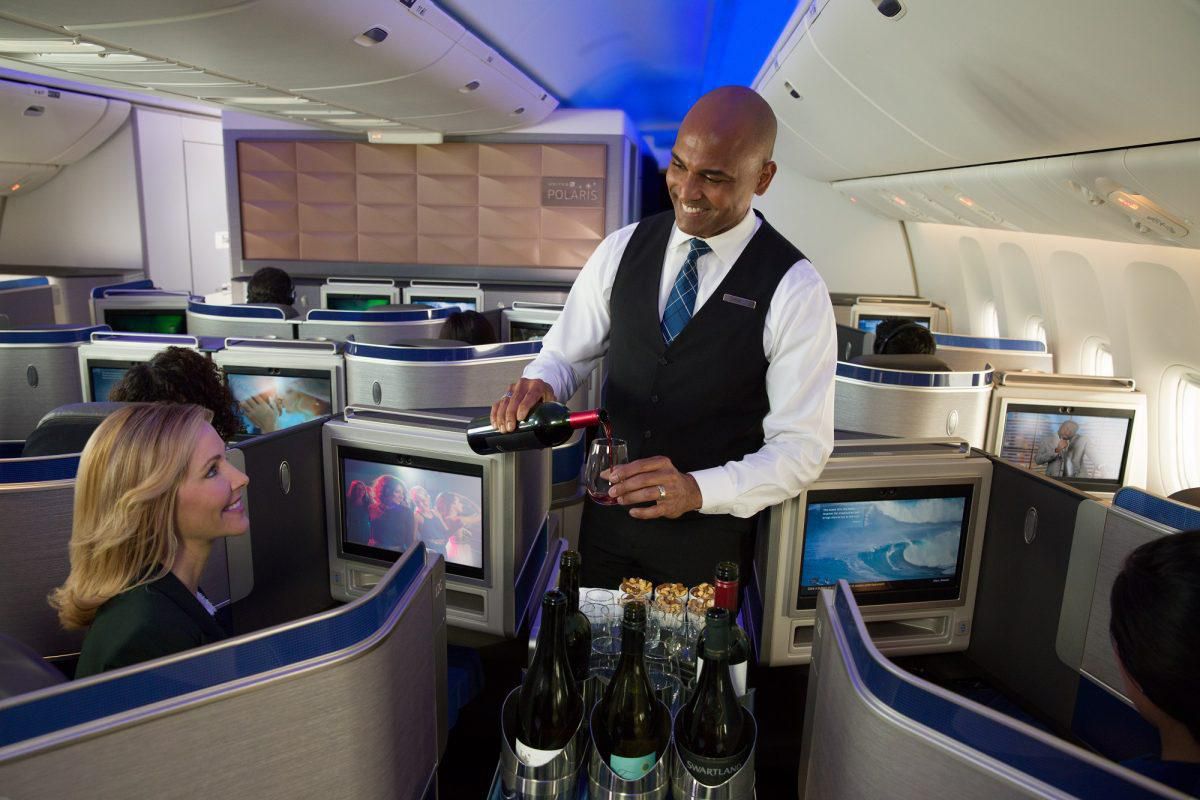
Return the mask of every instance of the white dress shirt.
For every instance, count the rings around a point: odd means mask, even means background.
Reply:
[[[836,330],[831,302],[824,282],[806,258],[795,263],[778,283],[765,319],[762,348],[769,363],[765,382],[771,411],[763,419],[764,445],[741,460],[692,473],[703,496],[702,514],[730,514],[744,518],[795,495],[818,477],[833,446],[833,407],[836,354]],[[540,354],[524,369],[524,377],[546,380],[559,400],[567,400],[608,351],[611,316],[609,302],[618,266],[636,225],[630,225],[606,237],[583,266],[570,292],[563,312],[544,338]],[[730,230],[705,240],[712,251],[700,257],[697,265],[699,282],[694,312],[698,312],[728,273],[762,222],[752,211]],[[673,225],[664,259],[658,302],[660,318],[687,253],[690,237]]]

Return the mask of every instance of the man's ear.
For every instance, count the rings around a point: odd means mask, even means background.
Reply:
[[[773,161],[768,161],[763,164],[760,172],[755,190],[755,194],[762,195],[766,192],[773,179],[777,170],[777,164]]]

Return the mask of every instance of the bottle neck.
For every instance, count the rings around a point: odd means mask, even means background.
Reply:
[[[558,587],[567,597],[567,608],[568,614],[577,612],[579,608],[579,579],[578,568],[572,565],[560,567]]]
[[[629,662],[641,663],[644,650],[645,633],[644,629],[636,629],[628,627],[623,627],[622,634],[622,650],[621,661],[617,668],[619,669]]]
[[[564,625],[566,613],[566,606],[556,606],[548,607],[544,606],[541,627],[538,637],[534,658],[535,663],[552,661],[555,656],[555,651],[562,645],[565,658],[565,638]]]
[[[714,605],[728,610],[731,618],[731,623],[735,620],[738,612],[739,581],[726,581],[716,580],[714,588]]]
[[[586,411],[570,413],[567,418],[567,422],[572,429],[588,428],[597,427],[608,421],[607,413],[602,409],[595,409]]]

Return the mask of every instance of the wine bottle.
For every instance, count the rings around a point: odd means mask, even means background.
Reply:
[[[581,555],[577,551],[569,550],[564,552],[560,558],[560,567],[558,587],[566,596],[568,604],[565,627],[565,638],[568,657],[575,680],[581,683],[588,677],[591,648],[591,622],[579,609],[579,571],[581,567]]]
[[[608,422],[607,412],[601,409],[579,412],[570,412],[565,405],[554,402],[542,402],[533,409],[525,420],[519,422],[516,430],[509,432],[501,432],[491,424],[490,416],[480,416],[470,422],[467,432],[468,442],[473,451],[479,454],[486,454],[552,447],[567,441],[576,429],[600,426]]]
[[[734,689],[738,696],[745,694],[750,645],[745,631],[736,623],[739,599],[739,568],[735,562],[725,561],[718,564],[715,571],[714,590],[714,607],[721,607],[729,612],[730,624],[729,664]],[[702,631],[697,644],[697,678],[701,675],[705,665],[704,658],[705,635],[707,631]]]
[[[622,653],[615,672],[604,693],[599,710],[599,740],[602,754],[606,751],[609,767],[621,778],[629,781],[638,780],[651,771],[658,760],[659,732],[658,708],[643,659],[647,607],[643,604],[634,602],[626,604],[622,624]]]
[[[518,701],[518,723],[516,754],[521,761],[530,766],[540,766],[551,760],[565,748],[578,728],[583,713],[582,702],[567,656],[565,635],[568,599],[561,591],[552,590],[545,593],[542,602],[542,622],[533,659],[520,690]]]
[[[700,783],[709,786],[719,785],[734,775],[741,766],[740,754],[743,722],[742,712],[730,677],[729,662],[731,638],[731,618],[726,608],[714,607],[707,611],[703,653],[706,665],[695,692],[682,710],[677,748],[684,765]]]

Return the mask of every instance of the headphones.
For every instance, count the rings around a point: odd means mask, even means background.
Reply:
[[[877,338],[874,344],[874,349],[876,354],[885,354],[886,346],[891,341],[900,333],[912,328],[919,328],[926,330],[923,326],[914,321],[909,321],[897,326],[881,339]]]

